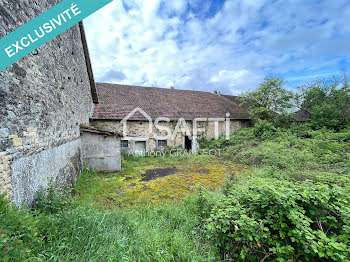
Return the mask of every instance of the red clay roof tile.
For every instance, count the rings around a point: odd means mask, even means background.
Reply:
[[[97,91],[99,99],[99,104],[96,104],[93,115],[93,119],[110,119],[121,120],[132,111],[138,107],[142,109],[153,119],[160,117],[167,117],[173,119],[185,118],[187,120],[192,120],[197,117],[218,118],[222,118],[226,117],[226,113],[230,113],[230,119],[249,119],[249,113],[244,109],[224,98],[208,92],[184,90],[147,87],[102,83],[96,83]],[[141,113],[137,113],[130,118],[132,120],[142,120],[146,118]]]

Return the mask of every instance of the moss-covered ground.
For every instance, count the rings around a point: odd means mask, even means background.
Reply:
[[[165,157],[136,157],[123,159],[123,171],[112,173],[98,173],[86,170],[79,179],[75,189],[78,200],[84,202],[92,202],[94,206],[101,208],[106,208],[111,209],[119,207],[128,207],[137,205],[148,206],[157,206],[166,203],[178,203],[186,195],[194,192],[199,185],[207,188],[211,190],[217,190],[225,180],[237,176],[249,168],[248,167],[219,159],[213,156],[169,156]],[[160,171],[175,170],[169,175],[147,181],[142,181],[143,174],[154,171]]]

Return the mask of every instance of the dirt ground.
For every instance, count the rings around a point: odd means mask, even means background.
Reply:
[[[180,171],[180,170],[173,168],[160,168],[156,169],[152,169],[146,170],[145,174],[141,174],[142,178],[140,181],[150,181],[159,178],[171,175],[173,175]]]

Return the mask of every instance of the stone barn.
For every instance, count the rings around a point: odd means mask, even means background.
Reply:
[[[90,124],[97,127],[123,131],[126,125],[128,130],[125,132],[121,142],[122,152],[129,153],[139,153],[161,149],[168,147],[180,147],[189,150],[195,151],[199,147],[197,141],[200,137],[204,137],[208,139],[213,138],[217,135],[224,136],[233,134],[238,129],[250,126],[250,119],[249,112],[235,103],[217,93],[215,94],[207,92],[135,86],[101,83],[96,83],[96,87],[99,98],[99,104],[94,108]],[[174,131],[179,124],[179,120],[185,121],[190,131],[193,130],[194,121],[199,118],[201,121],[195,124],[202,130],[195,135],[190,132],[173,132],[173,136],[167,139],[159,139],[160,135],[163,131],[156,128],[155,121],[158,118],[166,118],[170,121],[162,121],[162,126]]]
[[[5,193],[19,205],[23,204],[30,205],[39,187],[47,187],[51,180],[63,184],[74,184],[77,176],[81,171],[81,151],[80,124],[89,124],[89,115],[93,104],[98,102],[82,23],[73,27],[0,73],[0,193]],[[60,0],[43,0],[39,1],[31,0],[17,0],[8,5],[8,1],[0,1],[0,39],[4,36],[53,6]]]

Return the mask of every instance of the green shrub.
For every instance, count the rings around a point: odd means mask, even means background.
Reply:
[[[44,244],[44,237],[38,228],[40,227],[40,218],[32,215],[24,210],[18,209],[8,202],[4,195],[0,195],[0,261],[23,261],[32,258],[37,252],[43,248]]]
[[[241,175],[234,181],[225,184],[221,194],[201,194],[197,213],[207,219],[204,227],[208,235],[219,249],[223,260],[260,261],[264,260],[285,261],[350,261],[349,237],[350,233],[350,133],[348,128],[338,132],[327,129],[313,130],[309,124],[299,125],[292,125],[288,128],[278,128],[265,121],[259,121],[255,127],[238,131],[227,140],[223,138],[216,140],[200,140],[208,148],[219,148],[224,152],[222,156],[227,159],[254,167],[250,174]]]
[[[293,183],[274,179],[251,177],[253,178],[232,183],[229,194],[224,194],[216,198],[216,203],[212,209],[207,220],[206,229],[210,237],[220,250],[223,259],[232,259],[239,261],[260,261],[264,260],[289,261],[305,261],[325,259],[335,261],[350,261],[349,237],[350,233],[350,189],[337,186],[331,187],[327,185],[308,182],[297,185]]]
[[[72,189],[68,188],[62,188],[60,185],[52,183],[47,189],[42,189],[37,192],[33,205],[34,209],[40,212],[54,214],[61,212],[68,207],[71,202],[72,198]]]
[[[350,177],[350,134],[349,130],[344,130],[340,132],[336,132],[325,129],[315,131],[309,128],[308,125],[302,125],[294,126],[290,129],[274,128],[270,129],[258,125],[254,128],[242,129],[233,134],[230,139],[220,138],[217,140],[200,140],[200,146],[211,148],[220,148],[223,157],[232,161],[259,168],[267,168],[282,171],[286,174],[288,179],[293,179],[300,180],[316,178],[321,179],[320,175],[324,175],[329,177],[329,174],[337,174],[332,180],[338,180],[343,184],[346,179]],[[262,131],[257,134],[257,130],[264,130]]]
[[[255,137],[265,139],[271,138],[275,134],[277,130],[275,126],[270,122],[265,120],[258,120],[252,129],[255,136]]]

